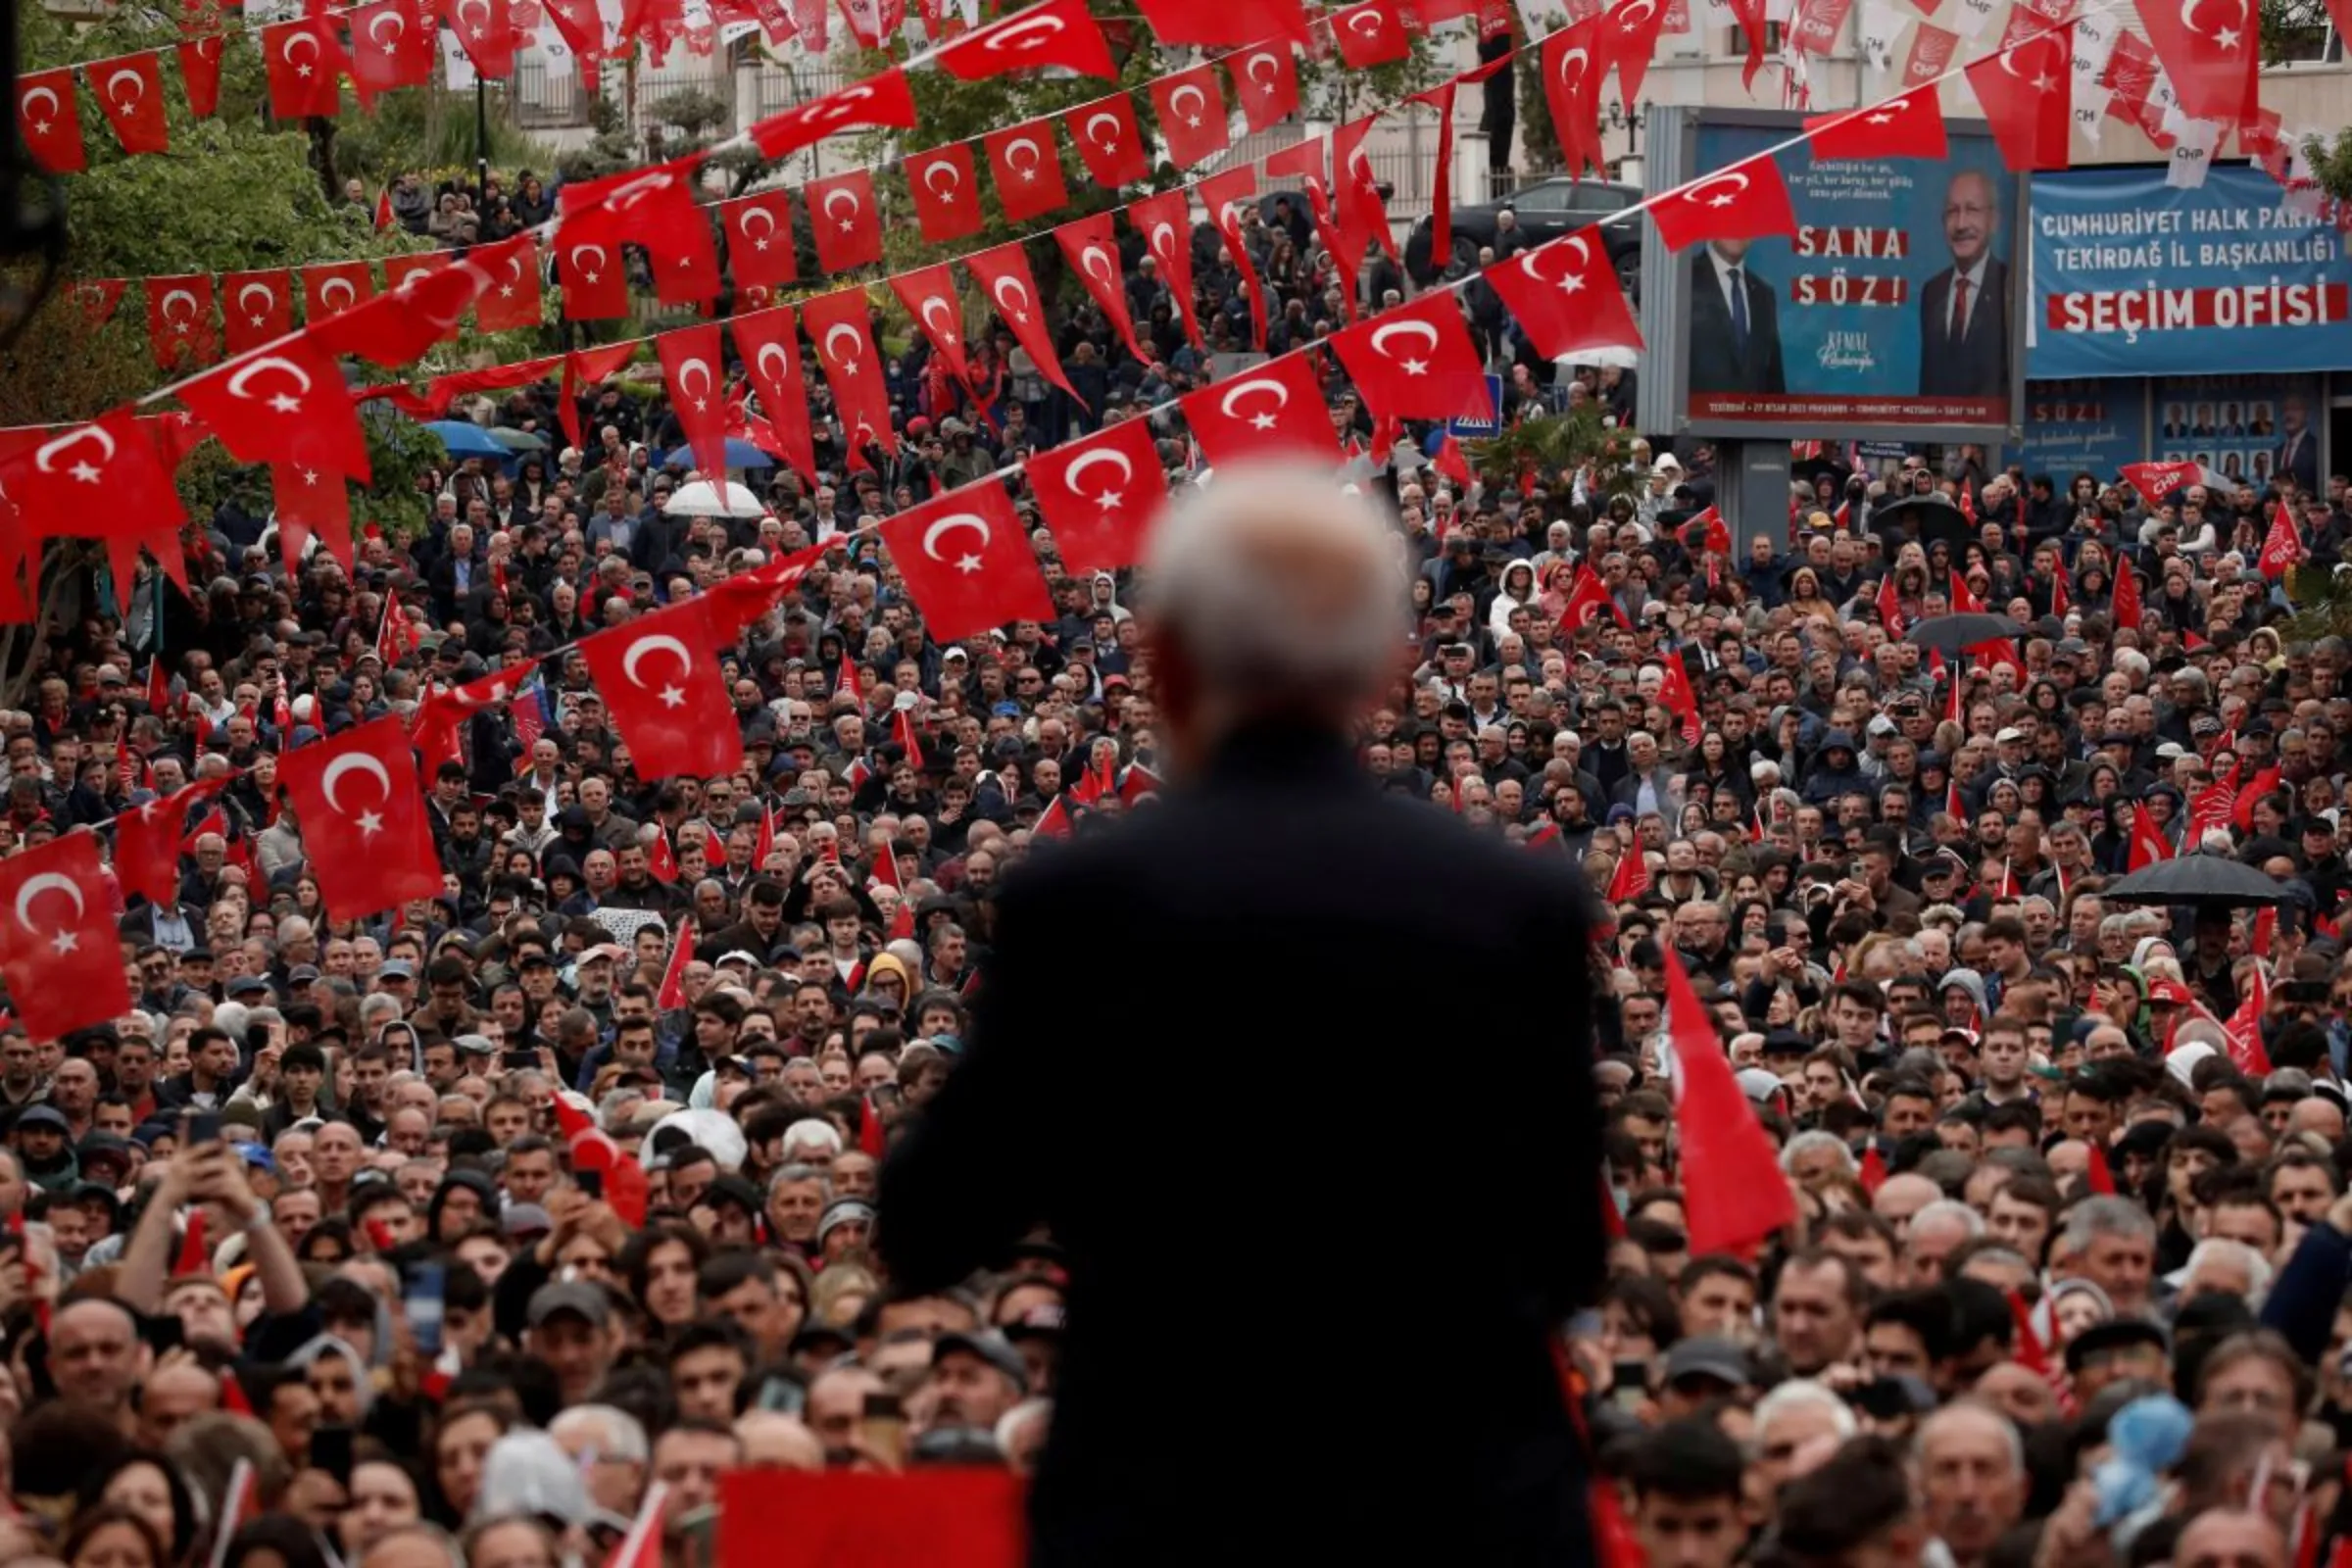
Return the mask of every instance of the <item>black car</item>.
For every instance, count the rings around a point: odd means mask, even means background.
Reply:
[[[1590,225],[1639,203],[1644,194],[1639,187],[1619,182],[1589,179],[1577,182],[1562,175],[1526,185],[1508,197],[1476,206],[1455,206],[1450,213],[1450,255],[1440,269],[1432,264],[1430,220],[1425,217],[1409,232],[1404,253],[1405,270],[1418,285],[1426,286],[1439,278],[1457,279],[1476,266],[1479,249],[1494,242],[1498,215],[1506,209],[1515,212],[1518,225],[1533,243],[1543,243]],[[1642,223],[1630,218],[1602,228],[1608,254],[1629,298],[1638,298]]]

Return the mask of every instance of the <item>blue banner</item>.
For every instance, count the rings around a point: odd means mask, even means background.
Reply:
[[[2334,227],[2286,208],[2279,187],[2261,171],[2237,165],[2214,168],[2197,189],[2171,189],[2162,169],[2083,169],[2033,177],[2029,369],[2034,379],[2209,373],[2218,369],[2321,370],[2352,364],[2352,264]]]
[[[2102,485],[2116,480],[2123,466],[2158,457],[2145,440],[2148,386],[2140,380],[2078,379],[2028,382],[2023,445],[2017,457],[2029,474],[2053,474],[2062,492],[2073,474],[2088,470]]]

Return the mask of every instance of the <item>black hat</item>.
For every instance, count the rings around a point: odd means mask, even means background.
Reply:
[[[2105,1354],[2138,1346],[2151,1346],[2169,1357],[2171,1350],[2171,1341],[2162,1326],[2150,1320],[2133,1317],[2123,1317],[2088,1326],[2067,1344],[2065,1350],[2066,1367],[2070,1375],[2079,1375],[2092,1356]]]

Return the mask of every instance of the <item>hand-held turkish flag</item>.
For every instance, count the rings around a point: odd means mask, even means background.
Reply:
[[[2067,168],[2072,130],[2073,28],[2072,24],[2028,37],[1965,68],[1966,75],[1989,123],[2005,167],[2017,173]]]
[[[169,151],[170,138],[164,104],[159,55],[153,51],[119,58],[85,68],[92,87],[126,155],[157,154]]]
[[[737,352],[747,368],[750,378],[786,461],[805,477],[814,474],[813,435],[799,354],[797,319],[790,308],[781,307],[735,316],[731,321]]]
[[[1571,636],[1592,624],[1603,613],[1610,615],[1620,627],[1631,628],[1624,611],[1589,563],[1579,564],[1572,576],[1570,592],[1561,612],[1560,628]]]
[[[1295,61],[1287,44],[1269,41],[1225,61],[1247,127],[1252,133],[1263,131],[1298,113],[1299,93]]]
[[[684,1008],[689,1003],[683,988],[685,970],[691,961],[697,939],[695,923],[690,915],[682,924],[674,939],[671,955],[662,976],[657,996],[657,1006],[666,1010]],[[755,858],[755,869],[763,863],[763,858]]]
[[[1590,228],[1530,249],[1487,270],[1485,276],[1530,342],[1547,359],[1604,347],[1645,347],[1599,231]]]
[[[1659,197],[1649,210],[1661,237],[1672,250],[1681,251],[1695,243],[1718,239],[1753,239],[1795,235],[1797,225],[1782,174],[1770,154],[1758,154],[1717,172],[1687,183]]]
[[[922,235],[927,243],[939,244],[968,237],[980,229],[983,220],[973,154],[967,143],[955,143],[908,156],[903,163],[902,171]]]
[[[884,522],[880,535],[934,641],[944,643],[985,632],[1010,621],[1051,618],[1052,606],[1031,546],[1001,481],[988,477],[949,492]]]
[[[127,1012],[130,1002],[119,941],[102,890],[105,876],[96,837],[78,830],[0,859],[0,975],[5,975],[17,1019],[36,1038],[55,1038]]]
[[[850,446],[858,449],[878,441],[886,453],[895,452],[898,442],[892,426],[883,368],[872,335],[871,312],[862,288],[849,288],[807,301],[801,316],[816,352],[819,368],[833,392],[839,416]]]
[[[724,478],[726,415],[719,379],[724,361],[719,324],[709,322],[657,335],[655,343],[671,408],[688,439],[696,466],[710,477]]]
[[[894,293],[916,326],[959,382],[965,376],[967,367],[960,301],[955,287],[950,264],[944,263],[893,274],[890,281]]]
[[[364,261],[307,266],[301,270],[305,298],[305,320],[314,323],[335,317],[372,298],[375,292],[370,265]]]
[[[220,292],[225,342],[230,354],[242,353],[288,334],[293,329],[292,277],[287,270],[229,272],[221,277]]]
[[[1037,71],[1055,67],[1089,76],[1115,77],[1118,73],[1106,39],[1082,0],[1044,0],[959,38],[936,57],[936,66],[961,80],[983,80],[1014,70]]]
[[[2254,965],[2245,994],[2231,1016],[2224,1025],[2230,1057],[2242,1073],[2268,1075],[2272,1066],[2262,1035],[2262,1020],[2268,1006],[2270,986],[2267,970],[2267,952],[2258,946],[2255,954],[2259,961]]]
[[[1690,745],[1697,745],[1702,729],[1700,712],[1695,695],[1690,683],[1685,662],[1679,654],[1669,654],[1662,659],[1662,676],[1658,695],[1660,704],[1680,718],[1683,740]]]
[[[2128,871],[2137,871],[2174,858],[2173,848],[2147,810],[2145,803],[2134,805],[2129,848]]]
[[[1736,1079],[1712,1019],[1692,989],[1678,956],[1670,948],[1664,955],[1668,1029],[1675,1056],[1676,1123],[1681,1135],[1680,1169],[1691,1254],[1741,1253],[1797,1219],[1796,1204],[1772,1145]]]
[[[1068,110],[1062,117],[1078,154],[1100,187],[1114,192],[1123,186],[1143,181],[1150,172],[1145,146],[1131,98],[1123,92]]]
[[[1040,294],[1021,243],[1017,240],[966,257],[965,265],[993,304],[999,316],[1046,378],[1077,399],[1078,395],[1063,370],[1047,324]]]
[[[1440,289],[1337,333],[1331,343],[1375,417],[1440,419],[1460,416],[1493,416],[1482,359],[1464,324],[1456,295]]]
[[[772,286],[796,281],[797,266],[788,187],[719,203],[718,207],[732,276],[739,287]]]
[[[350,63],[336,35],[335,18],[323,14],[263,26],[260,34],[273,118],[336,117],[340,107],[340,79]]]
[[[17,501],[24,529],[32,538],[60,535],[76,537],[148,539],[181,525],[185,515],[177,492],[152,439],[128,408],[119,408],[85,424],[65,427],[16,456],[3,488]]]
[[[1182,187],[1129,203],[1127,220],[1143,237],[1175,303],[1188,337],[1199,350],[1206,347],[1198,322],[1190,241],[1190,193]]]
[[[599,693],[603,696],[639,775],[650,779],[683,775],[703,777],[733,772],[742,762],[741,732],[715,654],[708,598],[695,598],[596,634],[579,645]]]
[[[1051,121],[1039,120],[989,133],[982,139],[999,198],[1008,221],[1019,223],[1055,211],[1069,204]]]
[[[2290,567],[2309,559],[2309,549],[2296,525],[2290,510],[2282,500],[2276,508],[2258,559],[2259,568],[2263,575],[2274,580],[2283,579]]]
[[[413,754],[401,717],[389,714],[327,740],[288,750],[279,762],[279,781],[293,807],[307,857],[330,915],[337,920],[361,918],[413,900],[438,897],[443,882]]]
[[[1228,116],[1214,67],[1206,64],[1157,78],[1150,86],[1150,94],[1172,164],[1179,170],[1191,168],[1224,151],[1229,144]]]
[[[1803,123],[1811,156],[1815,162],[1895,159],[1943,160],[1947,155],[1947,137],[1936,86],[1923,86],[1868,108],[1808,117]]]
[[[1312,367],[1304,351],[1284,355],[1183,397],[1179,403],[1188,425],[1209,464],[1220,466],[1267,454],[1293,454],[1339,463],[1342,456],[1329,413]]]
[[[870,172],[860,169],[807,183],[804,194],[818,261],[827,271],[838,272],[880,261],[882,252],[882,238]]]
[[[916,110],[904,71],[894,68],[755,122],[748,133],[764,156],[774,161],[846,130],[870,127],[912,128],[916,122]]]
[[[2136,570],[2127,562],[2116,563],[2114,588],[2111,605],[2111,618],[2116,626],[2136,629],[2142,625],[2144,615]]]
[[[179,858],[182,826],[189,808],[226,785],[226,778],[192,784],[168,797],[158,798],[117,817],[114,863],[122,892],[159,904],[175,901],[179,885]]]
[[[1123,285],[1123,275],[1110,213],[1104,212],[1059,226],[1052,232],[1069,267],[1133,355],[1148,364],[1152,359],[1138,339]]]
[[[45,172],[57,174],[82,172],[86,167],[86,155],[79,123],[74,71],[69,67],[23,74],[18,81],[20,132],[28,151]]]
[[[1148,419],[1132,418],[1117,421],[1079,441],[1048,448],[1029,459],[1026,467],[1041,511],[1067,570],[1080,574],[1118,569],[1141,561],[1150,527],[1166,499],[1165,476]]]

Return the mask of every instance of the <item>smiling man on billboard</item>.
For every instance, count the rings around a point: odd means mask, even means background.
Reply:
[[[1953,265],[1930,278],[1921,289],[1921,393],[1929,395],[2006,400],[2010,389],[2010,288],[2008,265],[1991,254],[2000,217],[1998,193],[1990,177],[1970,170],[1954,174],[1947,187],[1942,213],[1943,231]]]

